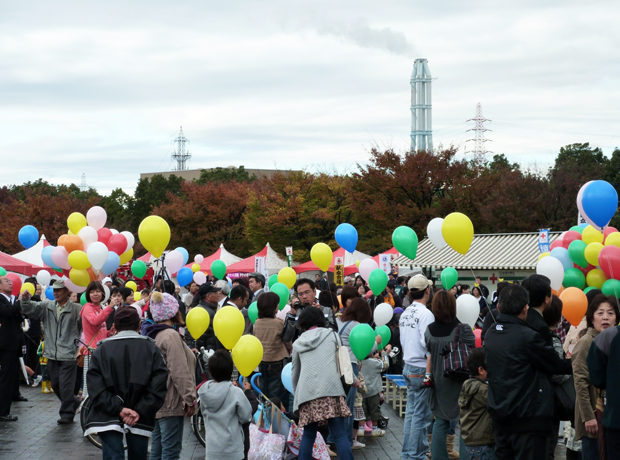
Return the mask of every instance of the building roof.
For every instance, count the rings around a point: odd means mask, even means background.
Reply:
[[[538,232],[526,233],[484,234],[475,235],[469,252],[464,256],[458,253],[448,246],[439,251],[426,236],[419,244],[415,262],[402,255],[393,262],[394,265],[414,267],[426,267],[440,269],[450,267],[463,270],[471,269],[484,270],[502,269],[507,270],[535,270],[540,253],[538,245]],[[549,244],[560,236],[561,232],[554,232],[549,234]]]

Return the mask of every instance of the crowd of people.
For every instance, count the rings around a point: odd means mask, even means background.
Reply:
[[[245,278],[187,285],[184,300],[179,287],[169,280],[158,280],[154,288],[141,291],[141,300],[135,301],[133,291],[116,279],[91,282],[84,293],[85,305],[81,305],[60,279],[52,284],[54,300],[40,299],[40,285],[33,297],[26,291],[17,299],[11,295],[12,282],[0,276],[0,421],[18,421],[10,412],[12,402],[26,399],[18,393],[21,372],[19,358],[23,357],[35,384],[43,383],[43,392],[53,392],[60,401],[58,424],[72,424],[80,401],[84,360],[90,405],[85,434],[97,432],[102,440],[104,459],[124,458],[123,435],[131,458],[146,459],[148,438],[152,438],[150,459],[180,459],[184,419],[194,414],[199,396],[206,426],[207,458],[238,460],[247,458],[250,447],[249,429],[258,405],[250,385],[233,382],[234,363],[214,332],[213,319],[222,306],[233,306],[243,312],[246,334],[253,334],[263,345],[263,359],[258,367],[260,391],[304,430],[298,458],[310,460],[318,432],[328,443],[330,455],[352,460],[353,450],[365,448],[364,438],[384,436],[385,418],[382,412],[382,374],[403,374],[408,389],[401,459],[542,459],[553,458],[558,442],[566,444],[567,459],[620,459],[620,386],[620,341],[617,324],[620,319],[617,300],[597,290],[588,291],[588,308],[581,324],[573,327],[562,317],[562,302],[543,275],[531,275],[520,283],[500,282],[492,294],[479,277],[473,287],[460,283],[449,290],[435,288],[433,282],[421,274],[406,278],[391,274],[386,290],[375,296],[361,277],[345,278],[343,286],[337,286],[322,275],[296,280],[285,316],[279,310],[279,296],[269,291],[263,274],[254,273]],[[393,308],[390,343],[384,345],[379,335],[368,355],[359,360],[350,344],[351,331],[360,323],[374,326],[373,309],[385,302]],[[471,294],[481,303],[477,324],[462,324],[456,316],[458,296]],[[202,308],[211,316],[210,325],[201,337],[194,339],[185,328],[186,314],[194,308]],[[354,378],[351,385],[343,384],[339,349],[346,350]],[[291,362],[292,394],[284,385],[281,372]],[[247,310],[256,301],[259,317],[252,323]],[[209,381],[196,389],[206,368]],[[208,362],[202,363],[201,349],[208,350]],[[475,327],[481,340],[476,348]]]

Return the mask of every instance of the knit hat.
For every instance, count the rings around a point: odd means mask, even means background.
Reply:
[[[171,295],[166,293],[154,292],[150,300],[150,311],[154,321],[157,322],[162,322],[175,317],[179,309],[179,305],[176,299]]]

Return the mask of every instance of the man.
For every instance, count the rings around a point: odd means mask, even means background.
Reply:
[[[103,458],[109,460],[125,460],[123,439],[124,435],[127,443],[128,459],[133,460],[146,460],[148,456],[148,442],[154,427],[156,414],[163,404],[167,393],[168,369],[160,350],[152,339],[140,335],[140,319],[135,308],[124,306],[117,310],[114,322],[118,334],[99,343],[91,358],[87,375],[87,382],[91,404],[86,416],[85,437],[92,432],[98,433],[102,443]]]
[[[248,302],[249,294],[248,289],[242,285],[238,285],[234,286],[230,292],[229,301],[241,311],[244,317],[245,323],[245,328],[244,333],[248,333],[252,325],[248,315],[247,300]]]
[[[214,334],[213,321],[217,310],[218,302],[218,294],[221,289],[209,283],[205,283],[200,286],[197,294],[201,300],[195,308],[204,308],[208,313],[210,317],[210,322],[208,327],[204,334],[199,339],[194,340],[187,329],[185,336],[186,344],[194,351],[198,351],[202,346],[207,350],[215,350],[224,348]]]
[[[0,421],[17,421],[18,417],[10,414],[12,399],[19,391],[20,365],[18,360],[21,355],[22,339],[23,332],[21,326],[22,319],[20,303],[12,294],[13,285],[11,279],[5,276],[0,276],[0,283],[0,397]]]
[[[552,387],[547,377],[556,374],[572,374],[571,360],[560,360],[553,348],[547,346],[541,335],[527,324],[529,295],[524,287],[512,284],[504,288],[499,295],[499,303],[500,313],[497,318],[497,323],[489,329],[485,337],[486,360],[488,375],[488,410],[494,421],[495,453],[496,458],[513,458],[517,460],[546,459],[550,436],[557,436],[557,431],[551,432],[554,422],[554,395]]]
[[[343,287],[348,287],[346,286],[353,287],[353,280],[351,277],[347,276],[345,276],[343,282]]]
[[[323,289],[320,287],[321,279],[321,275],[317,273],[316,275],[315,273],[315,286],[318,286],[321,291]]]
[[[53,391],[61,402],[57,424],[67,424],[72,423],[79,403],[74,396],[74,390],[77,373],[76,355],[78,350],[75,340],[81,338],[82,324],[80,313],[82,306],[69,300],[69,291],[66,287],[63,280],[58,280],[53,285],[54,302],[49,300],[38,302],[32,301],[28,291],[23,292],[21,298],[21,304],[24,314],[34,320],[42,319],[45,333],[45,344],[43,356],[47,359],[47,368]]]
[[[427,350],[425,344],[425,332],[429,324],[434,323],[434,316],[426,306],[432,295],[432,283],[424,275],[420,274],[410,278],[408,285],[411,304],[401,315],[399,322],[400,339],[403,349],[404,368],[403,375],[407,384],[407,402],[404,425],[404,434],[402,452],[402,459],[424,460],[429,449],[428,434],[428,428],[432,420],[432,415],[428,401],[430,388],[421,386],[425,378],[427,358]]]
[[[187,311],[191,307],[194,297],[198,291],[199,287],[197,283],[194,281],[192,281],[189,286],[189,290],[188,294],[186,294],[184,301]]]
[[[226,280],[218,280],[215,284],[216,287],[220,288],[220,291],[216,294],[218,294],[218,303],[217,310],[219,311],[222,307],[227,306],[235,306],[229,300],[228,296],[230,292],[230,286]]]
[[[27,318],[29,326],[28,330],[24,333],[25,337],[26,352],[26,356],[24,357],[25,365],[31,369],[34,373],[32,377],[34,381],[32,386],[36,386],[41,382],[42,378],[39,371],[40,367],[39,361],[40,361],[37,351],[41,341],[42,332],[41,325],[41,321],[33,319]],[[41,299],[40,295],[42,291],[42,287],[37,281],[35,277],[31,277],[24,280],[24,282],[31,282],[35,287],[35,293],[32,297],[32,300],[36,301],[40,301]],[[21,401],[24,396],[19,395]]]
[[[534,274],[524,280],[522,286],[528,291],[529,299],[529,307],[526,321],[529,326],[538,332],[545,341],[547,346],[552,346],[552,338],[550,330],[543,317],[544,310],[551,304],[552,294],[549,278],[542,275]]]
[[[259,296],[264,292],[265,282],[265,277],[260,273],[255,272],[249,275],[248,279],[249,287],[253,294],[252,301],[257,301]]]
[[[485,299],[488,297],[489,293],[489,291],[487,287],[483,284],[482,283],[482,279],[480,276],[476,276],[475,282],[476,284],[480,289],[482,295]]]
[[[386,289],[388,293],[392,296],[394,304],[393,306],[394,308],[398,308],[398,307],[402,308],[402,300],[400,296],[396,290],[397,288],[397,282],[396,280],[392,280],[390,281],[389,281]]]

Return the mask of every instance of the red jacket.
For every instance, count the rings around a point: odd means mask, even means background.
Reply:
[[[91,303],[86,303],[81,310],[80,314],[82,318],[82,326],[85,338],[85,343],[90,345],[91,348],[96,348],[98,342],[108,337],[108,333],[105,321],[113,311],[113,307],[109,306],[103,309],[102,308]],[[92,339],[96,334],[96,339]]]

